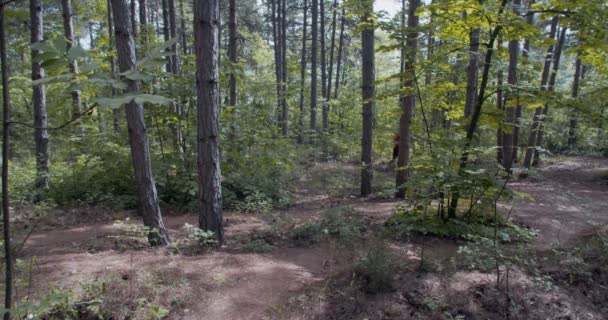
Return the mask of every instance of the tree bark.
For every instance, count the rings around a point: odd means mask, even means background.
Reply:
[[[134,39],[137,38],[137,18],[136,1],[138,0],[131,0],[130,3],[130,17],[132,26],[133,34]]]
[[[507,98],[506,113],[506,129],[503,133],[502,138],[503,147],[502,156],[502,165],[505,170],[510,173],[512,166],[515,153],[517,146],[515,143],[514,138],[515,130],[519,123],[519,118],[517,114],[517,110],[519,107],[521,113],[521,107],[518,102],[516,106],[513,106],[513,99],[517,99],[517,96],[512,94],[517,86],[518,85],[517,74],[517,68],[519,52],[519,40],[515,39],[510,40],[508,45],[509,53],[509,60],[507,81],[511,91],[506,94]],[[513,0],[513,13],[519,17],[520,13],[521,0]]]
[[[334,0],[332,9],[333,15],[332,19],[330,51],[329,58],[329,66],[327,86],[327,92],[326,96],[329,102],[330,98],[331,100],[332,95],[331,95],[334,65],[334,56],[335,46],[336,34],[337,20],[338,0]]]
[[[540,123],[540,118],[542,114],[542,107],[537,107],[534,113],[524,160],[524,168],[530,170],[535,147],[536,149],[536,138],[538,134],[538,130]],[[547,91],[547,84],[549,77],[549,73],[554,52],[554,47],[552,44],[547,51],[541,78],[540,91]],[[552,19],[550,34],[550,38],[554,39],[556,35],[557,29],[558,18],[557,16]]]
[[[148,235],[149,244],[153,246],[169,244],[169,238],[163,222],[153,175],[152,171],[150,149],[145,126],[143,105],[133,100],[126,105],[126,114],[133,166],[134,168],[136,187],[138,195],[138,210],[143,217],[144,225],[152,230]],[[119,68],[121,73],[136,69],[136,62],[135,45],[132,30],[132,26],[129,22],[129,13],[127,0],[111,0],[115,24],[115,34]],[[140,83],[126,78],[122,80],[127,83],[127,92],[138,93],[140,89]]]
[[[317,70],[318,48],[318,15],[319,5],[318,0],[312,0],[312,14],[311,31],[312,35],[311,50],[311,72],[310,95],[310,129],[313,134],[315,134],[317,129]]]
[[[139,14],[140,34],[141,42],[143,45],[144,49],[145,49],[149,39],[148,38],[148,30],[147,25],[148,21],[147,16],[147,0],[139,0]]]
[[[33,86],[33,94],[32,101],[34,109],[34,123],[35,131],[34,136],[35,140],[36,162],[36,173],[37,171],[36,185],[38,189],[49,189],[49,134],[47,129],[48,123],[46,105],[45,86],[41,84]],[[42,5],[41,0],[30,0],[31,36],[31,43],[37,43],[43,41],[43,28]],[[36,59],[40,52],[32,48],[31,52],[32,60],[32,81],[41,80],[45,75],[44,70]]]
[[[301,67],[300,72],[301,82],[299,104],[299,123],[298,142],[303,144],[304,124],[304,106],[305,100],[304,93],[305,95],[306,77],[306,54],[307,48],[306,44],[307,40],[307,26],[308,0],[304,0],[303,17],[303,32],[302,39],[301,62]]]
[[[238,63],[237,46],[237,27],[236,4],[236,0],[229,0],[229,44],[228,55],[230,60],[232,64],[232,69],[234,69]],[[237,82],[236,77],[234,72],[231,72],[229,82],[229,106],[235,107],[237,103]]]
[[[283,122],[281,109],[282,81],[282,73],[281,69],[282,67],[281,38],[280,15],[280,6],[281,0],[271,0],[271,18],[273,37],[273,43],[275,62],[275,74],[276,82],[277,100],[278,120],[279,126],[282,130]],[[277,7],[277,1],[279,4]]]
[[[162,10],[162,18],[163,26],[162,28],[163,38],[165,42],[171,38],[170,33],[170,26],[169,28],[170,22],[168,4],[168,0],[161,0]],[[166,59],[166,72],[172,73],[173,69],[173,57],[171,54],[171,47],[166,49],[167,54]]]
[[[504,114],[503,93],[504,78],[504,74],[501,66],[496,66],[500,69],[497,72],[497,92],[496,103],[497,111],[500,115]],[[503,160],[503,149],[504,145],[503,138],[503,132],[502,127],[503,123],[501,122],[498,127],[496,131],[497,163],[502,164]],[[499,39],[497,46],[497,50],[499,51],[502,43],[502,39]]]
[[[515,122],[513,130],[513,157],[512,162],[517,162],[519,153],[520,143],[520,126],[522,114],[522,107],[519,103],[515,109]],[[522,59],[526,64],[529,56],[530,46],[530,39],[526,38],[524,42],[524,46],[522,54]],[[534,14],[528,14],[526,17],[526,23],[530,25],[534,24]],[[530,6],[536,1],[530,0],[529,3],[528,8],[530,11]]]
[[[168,0],[167,4],[168,6],[169,35],[171,39],[176,39],[175,43],[171,47],[171,58],[172,70],[173,74],[178,75],[179,73],[179,56],[177,44],[178,44],[177,37],[177,22],[176,7],[175,0]]]
[[[112,4],[111,0],[107,0],[108,22],[109,50],[113,51],[115,47],[114,34],[114,20],[112,11]],[[120,110],[116,108],[117,109],[113,109],[113,128],[116,133],[120,132],[119,114]],[[110,71],[111,79],[117,79],[116,66],[116,57],[112,54],[110,57]],[[116,89],[112,88],[111,91],[111,95],[114,96],[116,95]]]
[[[282,135],[286,137],[288,130],[288,115],[287,92],[288,73],[287,60],[287,11],[286,7],[287,5],[286,0],[279,0],[282,1],[281,10],[281,51],[281,64],[282,62],[281,70],[281,107],[282,129]]]
[[[375,63],[374,26],[370,25],[374,22],[371,18],[373,14],[373,0],[365,0],[362,5],[364,6],[363,10],[362,23],[366,24],[361,33],[362,51],[362,99],[363,103],[362,118],[362,139],[361,144],[362,148],[361,161],[361,186],[360,190],[362,196],[368,196],[372,191],[373,168],[372,157],[373,130],[375,97]]]
[[[5,24],[4,20],[5,14],[4,10],[6,5],[0,3],[0,62],[2,77],[3,115],[3,131],[2,154],[2,198],[4,255],[5,271],[4,292],[5,296],[4,307],[5,311],[3,317],[4,320],[9,320],[11,316],[8,310],[12,309],[13,289],[13,281],[14,267],[11,246],[10,213],[9,192],[8,188],[9,182],[9,161],[10,135],[11,108],[10,104],[9,73],[7,59]]]
[[[340,34],[339,40],[338,51],[336,70],[336,76],[334,94],[334,99],[337,99],[339,95],[339,89],[341,69],[342,63],[342,59],[344,47],[345,27],[345,8],[343,7],[341,15]]]
[[[566,28],[563,28],[560,34],[559,40],[557,45],[556,50],[555,56],[553,60],[553,69],[550,78],[548,88],[547,90],[552,92],[554,89],[557,74],[559,67],[560,60],[563,46],[565,41],[565,37],[567,30]],[[542,146],[544,131],[544,124],[548,115],[549,108],[549,104],[545,103],[538,130],[538,135],[536,141],[536,146]],[[533,166],[537,166],[540,161],[540,152],[536,147],[534,150],[534,156],[532,164]]]
[[[578,122],[576,109],[570,106],[569,136],[568,134],[568,149],[571,150],[575,148],[577,139],[577,122]],[[581,60],[577,57],[575,64],[575,71],[574,78],[572,86],[572,98],[575,99],[578,97],[578,94],[580,83],[582,64]]]
[[[396,191],[396,197],[401,198],[405,198],[406,186],[409,176],[409,169],[410,147],[411,125],[412,114],[415,107],[415,68],[418,43],[418,34],[419,18],[416,14],[416,10],[420,5],[420,0],[409,0],[409,6],[407,24],[407,34],[405,46],[401,51],[404,76],[402,78],[402,90],[408,90],[407,94],[403,94],[400,98],[401,111],[400,122],[400,131],[399,150],[397,160]],[[405,11],[405,1],[402,0],[402,10]]]
[[[322,104],[322,123],[323,133],[326,133],[328,128],[328,121],[327,86],[327,69],[326,58],[327,50],[326,45],[325,10],[325,0],[320,0],[320,31],[321,39],[320,37],[321,47],[321,70]]]
[[[66,49],[69,51],[73,47],[74,39],[72,17],[73,16],[71,0],[62,0],[63,21],[65,37],[67,41]],[[82,111],[81,95],[79,90],[74,90],[71,92],[72,102],[72,120],[76,120],[78,127],[75,134],[79,137],[82,144],[84,147],[85,137],[85,133],[86,133],[84,125],[80,119]],[[76,74],[78,73],[78,66],[76,61],[71,61],[69,67],[71,73]]]
[[[464,117],[468,120],[471,115],[472,110],[475,105],[478,98],[478,77],[480,48],[480,29],[478,28],[471,31],[469,35],[470,42],[469,49],[469,60],[467,68],[467,81],[465,102],[464,113]],[[479,1],[481,4],[483,1]]]
[[[219,40],[218,36],[219,28],[219,0],[208,0],[206,1],[195,1],[194,8],[195,51],[197,64],[196,73],[197,84],[198,134],[198,168],[199,190],[199,224],[201,229],[213,231],[221,245],[224,240],[222,210],[222,200],[219,143],[219,114],[220,104],[218,62]]]

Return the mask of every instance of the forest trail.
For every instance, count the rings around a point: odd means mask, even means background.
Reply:
[[[21,256],[37,256],[37,261],[33,274],[34,291],[38,291],[59,285],[68,288],[78,288],[80,283],[118,274],[128,285],[127,298],[152,278],[165,279],[159,282],[160,301],[169,298],[171,290],[181,290],[179,301],[164,301],[173,306],[170,319],[262,319],[271,314],[280,314],[280,308],[298,293],[310,286],[319,284],[332,275],[352,265],[352,253],[343,252],[328,244],[300,247],[282,244],[270,253],[245,253],[239,249],[239,243],[257,233],[270,230],[276,217],[290,217],[283,224],[288,227],[318,218],[320,211],[330,207],[347,206],[371,224],[382,223],[393,211],[399,202],[392,200],[363,200],[350,196],[339,195],[333,196],[311,189],[299,188],[295,206],[272,216],[270,220],[262,214],[248,214],[226,213],[228,244],[221,249],[199,255],[170,254],[168,249],[147,249],[121,237],[123,230],[106,218],[94,223],[81,223],[87,217],[94,222],[93,216],[84,212],[72,211],[68,214],[82,215],[79,223],[32,232],[25,246]],[[551,159],[544,165],[538,176],[511,183],[515,190],[529,194],[532,199],[517,200],[511,217],[517,222],[540,230],[534,246],[541,251],[550,249],[553,242],[558,240],[564,243],[607,225],[608,191],[608,159],[578,157]],[[184,236],[186,232],[180,228],[186,223],[196,224],[197,218],[192,215],[167,215],[164,220],[174,240]],[[438,240],[428,244],[428,256],[443,255],[448,241]],[[450,251],[455,251],[457,246],[451,245]],[[27,231],[20,231],[22,237]]]

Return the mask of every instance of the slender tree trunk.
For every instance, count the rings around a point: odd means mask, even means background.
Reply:
[[[171,71],[172,69],[173,74],[178,75],[179,73],[179,54],[177,44],[178,44],[177,37],[177,22],[176,7],[175,0],[167,0],[168,10],[169,32],[171,39],[176,39],[175,43],[171,47],[171,62],[172,66]]]
[[[535,147],[536,149],[536,138],[538,134],[538,130],[540,123],[540,118],[542,114],[542,107],[536,107],[533,118],[524,160],[524,168],[530,170]],[[540,91],[547,91],[547,84],[549,77],[549,73],[554,52],[554,47],[552,44],[547,51],[541,78]],[[550,38],[554,39],[556,35],[557,29],[558,18],[557,16],[553,18],[551,25]],[[521,175],[525,177],[525,174]]]
[[[367,24],[361,32],[362,52],[362,99],[363,103],[362,118],[362,126],[363,130],[361,143],[362,147],[361,161],[362,165],[361,174],[361,196],[368,196],[372,191],[373,167],[372,158],[373,128],[374,116],[375,94],[375,60],[374,27]],[[373,21],[369,20],[373,14],[373,0],[367,0],[363,2],[364,10],[362,19],[362,23],[369,24]]]
[[[282,64],[281,69],[281,107],[282,129],[282,135],[286,137],[288,130],[288,115],[287,92],[288,75],[287,58],[287,4],[286,0],[279,0],[282,1],[281,10],[281,56],[282,54],[281,61]]]
[[[108,20],[108,25],[109,47],[112,52],[115,48],[114,33],[114,19],[112,11],[112,4],[111,0],[107,0]],[[113,110],[113,128],[116,133],[120,132],[119,115],[120,110],[117,108]],[[112,79],[117,79],[116,66],[116,57],[112,54],[110,58],[110,70]],[[112,88],[111,91],[111,95],[114,96],[116,95],[116,89]]]
[[[130,3],[130,16],[132,27],[134,40],[135,39],[137,38],[137,14],[136,1],[138,0],[131,0]]]
[[[566,28],[563,28],[560,34],[559,40],[556,48],[555,55],[553,62],[553,68],[552,73],[549,80],[548,91],[553,91],[555,86],[556,78],[559,67],[560,59],[562,51],[563,46],[565,41],[565,37],[567,30]],[[548,115],[549,108],[549,104],[545,103],[538,130],[538,135],[536,141],[536,146],[540,147],[542,146],[544,130],[544,124]],[[540,161],[540,152],[536,147],[534,150],[534,156],[532,164],[533,166],[537,166]]]
[[[520,146],[520,134],[522,111],[522,106],[518,103],[515,109],[515,121],[513,131],[513,156],[512,163],[518,161],[518,158]],[[529,54],[530,48],[530,39],[526,38],[524,42],[524,46],[522,54],[522,59],[526,64],[528,61]],[[528,14],[526,17],[526,23],[531,26],[534,22],[534,14]],[[530,0],[528,6],[530,7],[536,1]]]
[[[320,37],[321,47],[321,70],[322,104],[322,119],[323,133],[326,133],[328,128],[328,120],[327,87],[327,66],[326,62],[327,52],[326,44],[325,11],[325,0],[320,0],[320,31],[321,39]]]
[[[143,217],[144,225],[152,230],[148,235],[150,246],[165,245],[169,243],[169,238],[163,222],[152,171],[150,149],[145,125],[143,105],[133,100],[126,105],[126,114],[136,186],[138,197],[138,210]],[[135,45],[132,30],[132,26],[129,22],[129,13],[127,0],[111,0],[115,23],[116,45],[119,65],[121,74],[134,69],[136,62]],[[127,92],[138,93],[140,89],[140,83],[126,78],[122,80],[127,83]]]
[[[408,93],[400,97],[401,112],[400,121],[400,131],[399,150],[397,158],[396,193],[396,197],[401,198],[405,197],[406,186],[409,176],[409,169],[410,147],[411,125],[412,114],[415,107],[416,88],[415,87],[415,67],[418,42],[418,34],[419,18],[416,14],[416,10],[420,5],[420,0],[409,0],[409,6],[407,23],[407,34],[405,46],[401,51],[404,76],[402,78],[402,89],[406,89]],[[405,0],[402,0],[402,9],[405,13]],[[406,23],[402,20],[402,24]],[[406,29],[402,28],[405,32]]]
[[[484,100],[487,98],[485,95],[489,78],[489,74],[496,40],[504,26],[498,25],[491,32],[484,60],[484,65],[481,82],[479,86],[479,93],[477,97],[474,109],[472,111],[471,119],[467,127],[464,150],[461,156],[459,167],[459,175],[462,175],[468,163],[470,153],[470,149],[478,123],[480,118]],[[452,194],[448,210],[448,218],[455,218],[460,195],[457,191]],[[498,14],[500,16],[503,12],[508,0],[502,0]]]
[[[187,36],[186,25],[186,21],[184,7],[184,0],[179,0],[180,8],[180,25],[181,39],[182,53],[184,56],[188,55]]]
[[[7,61],[6,39],[4,18],[5,16],[5,5],[0,3],[0,54],[2,78],[3,114],[3,129],[2,152],[2,192],[3,230],[5,274],[4,289],[5,298],[4,305],[5,311],[3,317],[4,320],[9,320],[11,316],[8,310],[12,309],[14,267],[11,246],[10,213],[9,192],[8,188],[9,168],[10,129],[11,115],[9,80],[9,73]]]
[[[168,0],[161,0],[162,10],[162,19],[163,25],[162,30],[163,38],[166,43],[171,37],[169,28],[170,22],[168,4]],[[166,59],[166,72],[173,72],[173,58],[171,54],[171,47],[166,49],[167,54]]]
[[[471,31],[469,35],[470,42],[469,49],[469,60],[467,68],[467,81],[465,102],[464,113],[464,117],[468,120],[475,105],[478,97],[478,77],[480,48],[480,29],[478,28]],[[481,4],[483,1],[479,1]]]
[[[338,51],[336,70],[336,76],[334,94],[334,99],[338,99],[341,70],[343,51],[344,50],[345,24],[345,8],[343,7],[341,15],[340,34],[339,40]]]
[[[318,0],[312,0],[312,18],[311,27],[312,31],[311,56],[311,73],[310,96],[310,129],[314,135],[317,130],[317,70],[318,48],[318,15],[319,5]]]
[[[147,16],[147,0],[139,0],[139,14],[140,34],[141,42],[145,50],[147,45],[149,39],[148,38],[148,29],[147,25],[148,21]]]
[[[283,124],[282,114],[281,110],[282,80],[282,72],[281,70],[282,66],[281,39],[280,16],[280,6],[281,0],[271,0],[271,9],[272,17],[271,17],[273,37],[273,42],[275,62],[275,76],[276,80],[277,102],[278,117],[279,127],[282,128]],[[277,7],[277,1],[279,5]]]
[[[300,73],[301,81],[299,107],[299,125],[298,142],[303,144],[304,124],[304,111],[306,78],[306,57],[307,45],[306,47],[307,39],[307,26],[308,0],[304,0],[303,17],[303,34],[302,39],[301,62],[301,66]]]
[[[223,225],[219,143],[219,115],[220,103],[219,88],[218,53],[219,45],[218,41],[219,23],[219,0],[209,0],[205,1],[195,1],[194,8],[194,15],[195,49],[197,64],[196,75],[197,79],[198,129],[198,163],[199,195],[199,224],[201,229],[213,231],[221,245],[224,240]]]
[[[577,135],[577,113],[576,108],[570,107],[569,135],[568,136],[568,149],[572,150],[576,147]],[[578,97],[578,94],[580,82],[582,65],[580,58],[577,58],[575,64],[575,71],[574,78],[572,86],[572,98],[575,99]]]
[[[334,56],[335,46],[336,34],[337,20],[338,0],[334,0],[332,8],[333,15],[332,19],[331,32],[331,38],[329,58],[329,66],[327,86],[327,99],[330,100],[332,96],[331,94],[332,86],[333,75],[334,65]]]
[[[504,112],[503,90],[502,88],[504,84],[504,74],[501,66],[498,66],[499,70],[497,72],[497,93],[496,102],[497,112],[502,115]],[[497,163],[502,164],[503,160],[503,151],[504,145],[503,136],[503,132],[502,128],[503,124],[501,121],[496,131],[496,136],[497,144],[496,142],[497,150]],[[500,49],[503,40],[498,40],[497,50],[501,50]]]
[[[502,140],[503,144],[502,161],[502,166],[510,174],[517,147],[514,137],[516,128],[519,123],[519,118],[517,114],[517,110],[519,107],[521,113],[521,107],[518,102],[517,93],[513,95],[513,89],[507,93],[506,114],[506,129],[503,133]],[[519,52],[519,40],[515,39],[509,41],[508,47],[509,51],[509,60],[507,81],[510,88],[517,88],[518,83],[517,76],[517,68]],[[520,12],[521,0],[513,0],[513,10],[515,15],[519,16]],[[516,106],[512,105],[516,102]]]
[[[71,0],[62,0],[63,21],[65,37],[67,41],[67,52],[73,47],[74,39],[72,17],[73,17]],[[85,128],[80,118],[82,112],[82,108],[80,92],[79,90],[74,90],[71,92],[72,102],[72,119],[77,119],[78,129],[76,130],[76,134],[80,139],[82,144],[84,145],[85,139]],[[74,74],[78,74],[78,66],[76,61],[72,61],[69,66],[70,72]]]
[[[47,129],[48,123],[46,105],[45,86],[41,84],[33,86],[33,94],[32,101],[34,109],[34,123],[35,131],[34,136],[35,140],[36,162],[37,175],[36,184],[38,189],[48,189],[49,185],[49,134]],[[41,0],[30,0],[31,36],[31,43],[37,43],[43,41],[43,28],[42,5]],[[43,79],[45,74],[40,62],[35,61],[40,52],[32,48],[31,52],[32,60],[32,81]]]
[[[236,0],[229,0],[229,44],[228,55],[230,60],[232,64],[232,69],[234,69],[238,63],[237,48],[237,28],[236,5]],[[237,103],[237,82],[236,77],[234,72],[231,72],[229,82],[229,106],[235,107]],[[235,111],[232,113],[236,113],[236,109]]]

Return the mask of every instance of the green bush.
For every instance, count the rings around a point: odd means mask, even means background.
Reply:
[[[246,252],[257,253],[265,253],[273,251],[275,248],[274,246],[263,239],[255,239],[242,245],[242,250]]]
[[[320,212],[321,220],[300,225],[293,229],[290,234],[290,238],[300,245],[312,244],[318,242],[327,237],[335,237],[344,243],[348,243],[361,237],[361,233],[364,227],[352,213],[352,209],[348,207],[336,207]]]
[[[480,214],[472,216],[463,215],[460,211],[456,218],[448,219],[444,219],[439,215],[435,214],[433,209],[429,209],[426,213],[423,209],[402,209],[389,218],[384,224],[392,233],[396,238],[403,238],[413,233],[426,234],[444,238],[469,240],[474,241],[482,239],[493,239],[495,230],[494,216],[491,214],[486,215]],[[503,216],[499,214],[497,215],[496,234],[497,239],[502,242],[531,240],[535,235],[532,230],[515,225]]]
[[[371,293],[387,292],[393,290],[393,274],[395,273],[396,265],[396,259],[393,253],[387,245],[380,240],[375,240],[365,253],[365,255],[355,264],[354,269],[355,274],[362,282],[364,291]]]

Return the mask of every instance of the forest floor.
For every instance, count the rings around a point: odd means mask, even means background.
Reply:
[[[390,199],[361,199],[354,196],[358,173],[355,167],[342,164],[319,164],[309,169],[297,184],[295,205],[289,209],[258,213],[225,212],[227,244],[221,248],[195,252],[175,247],[150,249],[136,234],[138,218],[131,212],[116,213],[100,209],[72,209],[62,212],[60,220],[45,220],[33,223],[18,222],[18,239],[29,237],[20,253],[20,258],[36,257],[35,262],[21,269],[31,268],[31,286],[18,286],[20,297],[29,292],[43,292],[58,286],[75,290],[84,300],[102,297],[101,309],[110,310],[116,319],[130,314],[130,318],[151,319],[152,306],[161,305],[169,311],[168,319],[499,319],[604,319],[608,308],[608,277],[585,259],[587,252],[581,253],[581,241],[606,233],[608,222],[608,158],[560,157],[548,159],[540,170],[527,179],[511,182],[512,189],[529,195],[510,204],[502,204],[506,212],[512,205],[511,217],[515,223],[538,230],[538,235],[526,246],[515,244],[508,249],[518,258],[505,258],[499,268],[502,280],[497,291],[495,271],[472,267],[473,262],[462,257],[463,241],[414,236],[406,241],[388,238],[388,247],[397,257],[398,263],[390,276],[394,285],[385,293],[372,294],[361,291],[353,274],[353,265],[384,233],[383,223],[393,212],[400,202]],[[344,241],[326,234],[328,230],[311,228],[331,209],[347,212],[343,225],[356,221],[358,230],[364,234],[363,240]],[[183,228],[185,223],[196,224],[196,215],[165,211],[165,222],[173,240],[183,239],[188,234]],[[381,184],[388,186],[392,183],[392,171],[378,171],[376,175]],[[128,218],[134,223],[115,224]],[[468,251],[468,258],[474,255],[474,251]],[[423,258],[424,268],[419,267]]]

